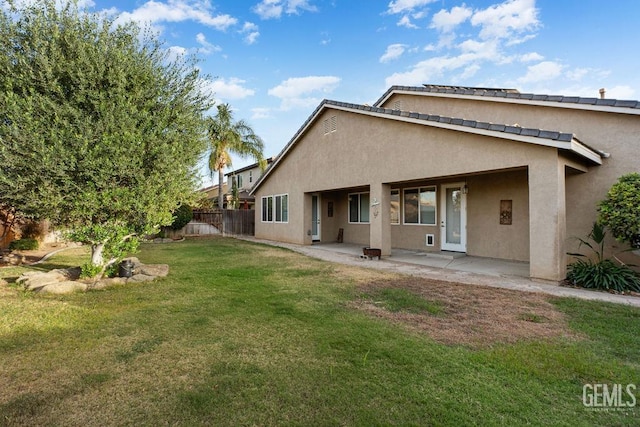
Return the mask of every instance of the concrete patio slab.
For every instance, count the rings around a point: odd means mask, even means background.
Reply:
[[[362,246],[342,243],[334,243],[307,245],[301,245],[258,239],[246,236],[238,236],[239,239],[286,248],[308,256],[332,262],[432,279],[448,282],[492,287],[522,291],[543,293],[556,296],[603,301],[640,307],[640,297],[615,294],[578,288],[564,287],[554,283],[535,281],[528,278],[530,268],[528,263],[467,256],[451,255],[445,253],[429,254],[422,252],[398,249],[393,249],[390,257],[384,257],[380,260],[375,259],[371,260],[362,258]]]

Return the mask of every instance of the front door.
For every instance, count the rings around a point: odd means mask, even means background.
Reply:
[[[318,195],[312,195],[312,241],[320,241],[320,200]]]
[[[464,191],[464,183],[458,183],[456,184],[447,184],[441,186],[441,210],[440,214],[441,224],[441,249],[444,250],[460,252],[466,252],[466,195]]]

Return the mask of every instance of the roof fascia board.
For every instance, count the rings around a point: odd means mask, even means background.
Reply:
[[[505,97],[487,96],[481,96],[432,92],[412,91],[399,89],[391,92],[376,104],[376,106],[383,105],[393,94],[429,96],[434,97],[459,99],[463,99],[476,101],[493,102],[557,108],[576,110],[595,111],[600,112],[635,115],[640,115],[640,109],[597,105],[570,103],[563,103],[551,101],[531,100]]]

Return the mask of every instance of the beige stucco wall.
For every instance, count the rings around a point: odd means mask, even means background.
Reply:
[[[372,183],[390,183],[392,188],[410,187],[425,183],[460,182],[462,176],[467,176],[470,190],[468,197],[468,254],[522,260],[529,260],[527,166],[536,162],[547,162],[552,148],[383,119],[377,119],[350,112],[327,110],[290,151],[287,157],[257,191],[256,201],[262,196],[286,192],[290,195],[289,224],[264,224],[257,218],[256,237],[300,243],[311,243],[306,237],[311,223],[310,207],[305,206],[303,194],[321,193],[322,213],[322,241],[335,241],[339,227],[344,228],[345,241],[365,245],[369,244],[369,226],[365,224],[347,224],[347,194],[353,189],[367,189]],[[392,246],[427,250],[424,234],[430,233],[436,236],[435,250],[439,249],[439,226],[391,226]],[[499,226],[499,202],[503,199],[514,199],[514,224],[510,226]],[[322,121],[333,115],[337,117],[338,131],[324,135]],[[334,218],[327,218],[327,202],[334,201]],[[517,171],[480,175],[489,171],[517,169]]]
[[[473,100],[426,96],[394,95],[384,104],[388,107],[399,99],[404,110],[414,111],[505,124],[518,124],[524,127],[537,128],[572,133],[582,142],[595,149],[610,153],[611,157],[603,160],[603,165],[590,167],[588,173],[568,175],[566,181],[567,246],[569,251],[576,251],[578,243],[577,237],[586,237],[597,217],[597,203],[605,198],[608,190],[621,175],[633,172],[640,172],[640,116],[634,115],[550,107],[554,103],[545,103],[546,107],[472,99]],[[614,253],[626,249],[626,245],[620,245],[610,238],[608,249]],[[619,255],[628,262],[637,263],[637,258],[627,252]]]
[[[529,212],[527,170],[519,170],[493,174],[474,176],[468,179],[469,191],[467,198],[467,254],[472,255],[523,261],[529,261]],[[500,200],[512,200],[512,225],[507,225],[500,224]]]

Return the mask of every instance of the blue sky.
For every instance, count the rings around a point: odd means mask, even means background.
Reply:
[[[600,88],[606,88],[608,97],[622,99],[640,99],[639,42],[640,1],[632,0],[310,0],[82,0],[92,11],[106,11],[119,20],[134,20],[151,25],[172,51],[194,53],[200,57],[202,71],[214,77],[209,85],[217,101],[229,103],[235,111],[235,118],[247,120],[265,142],[265,156],[277,155],[323,98],[356,103],[373,103],[391,84],[418,85],[425,83],[449,85],[516,88],[523,92],[596,97]],[[234,167],[239,168],[252,162],[235,158]]]

